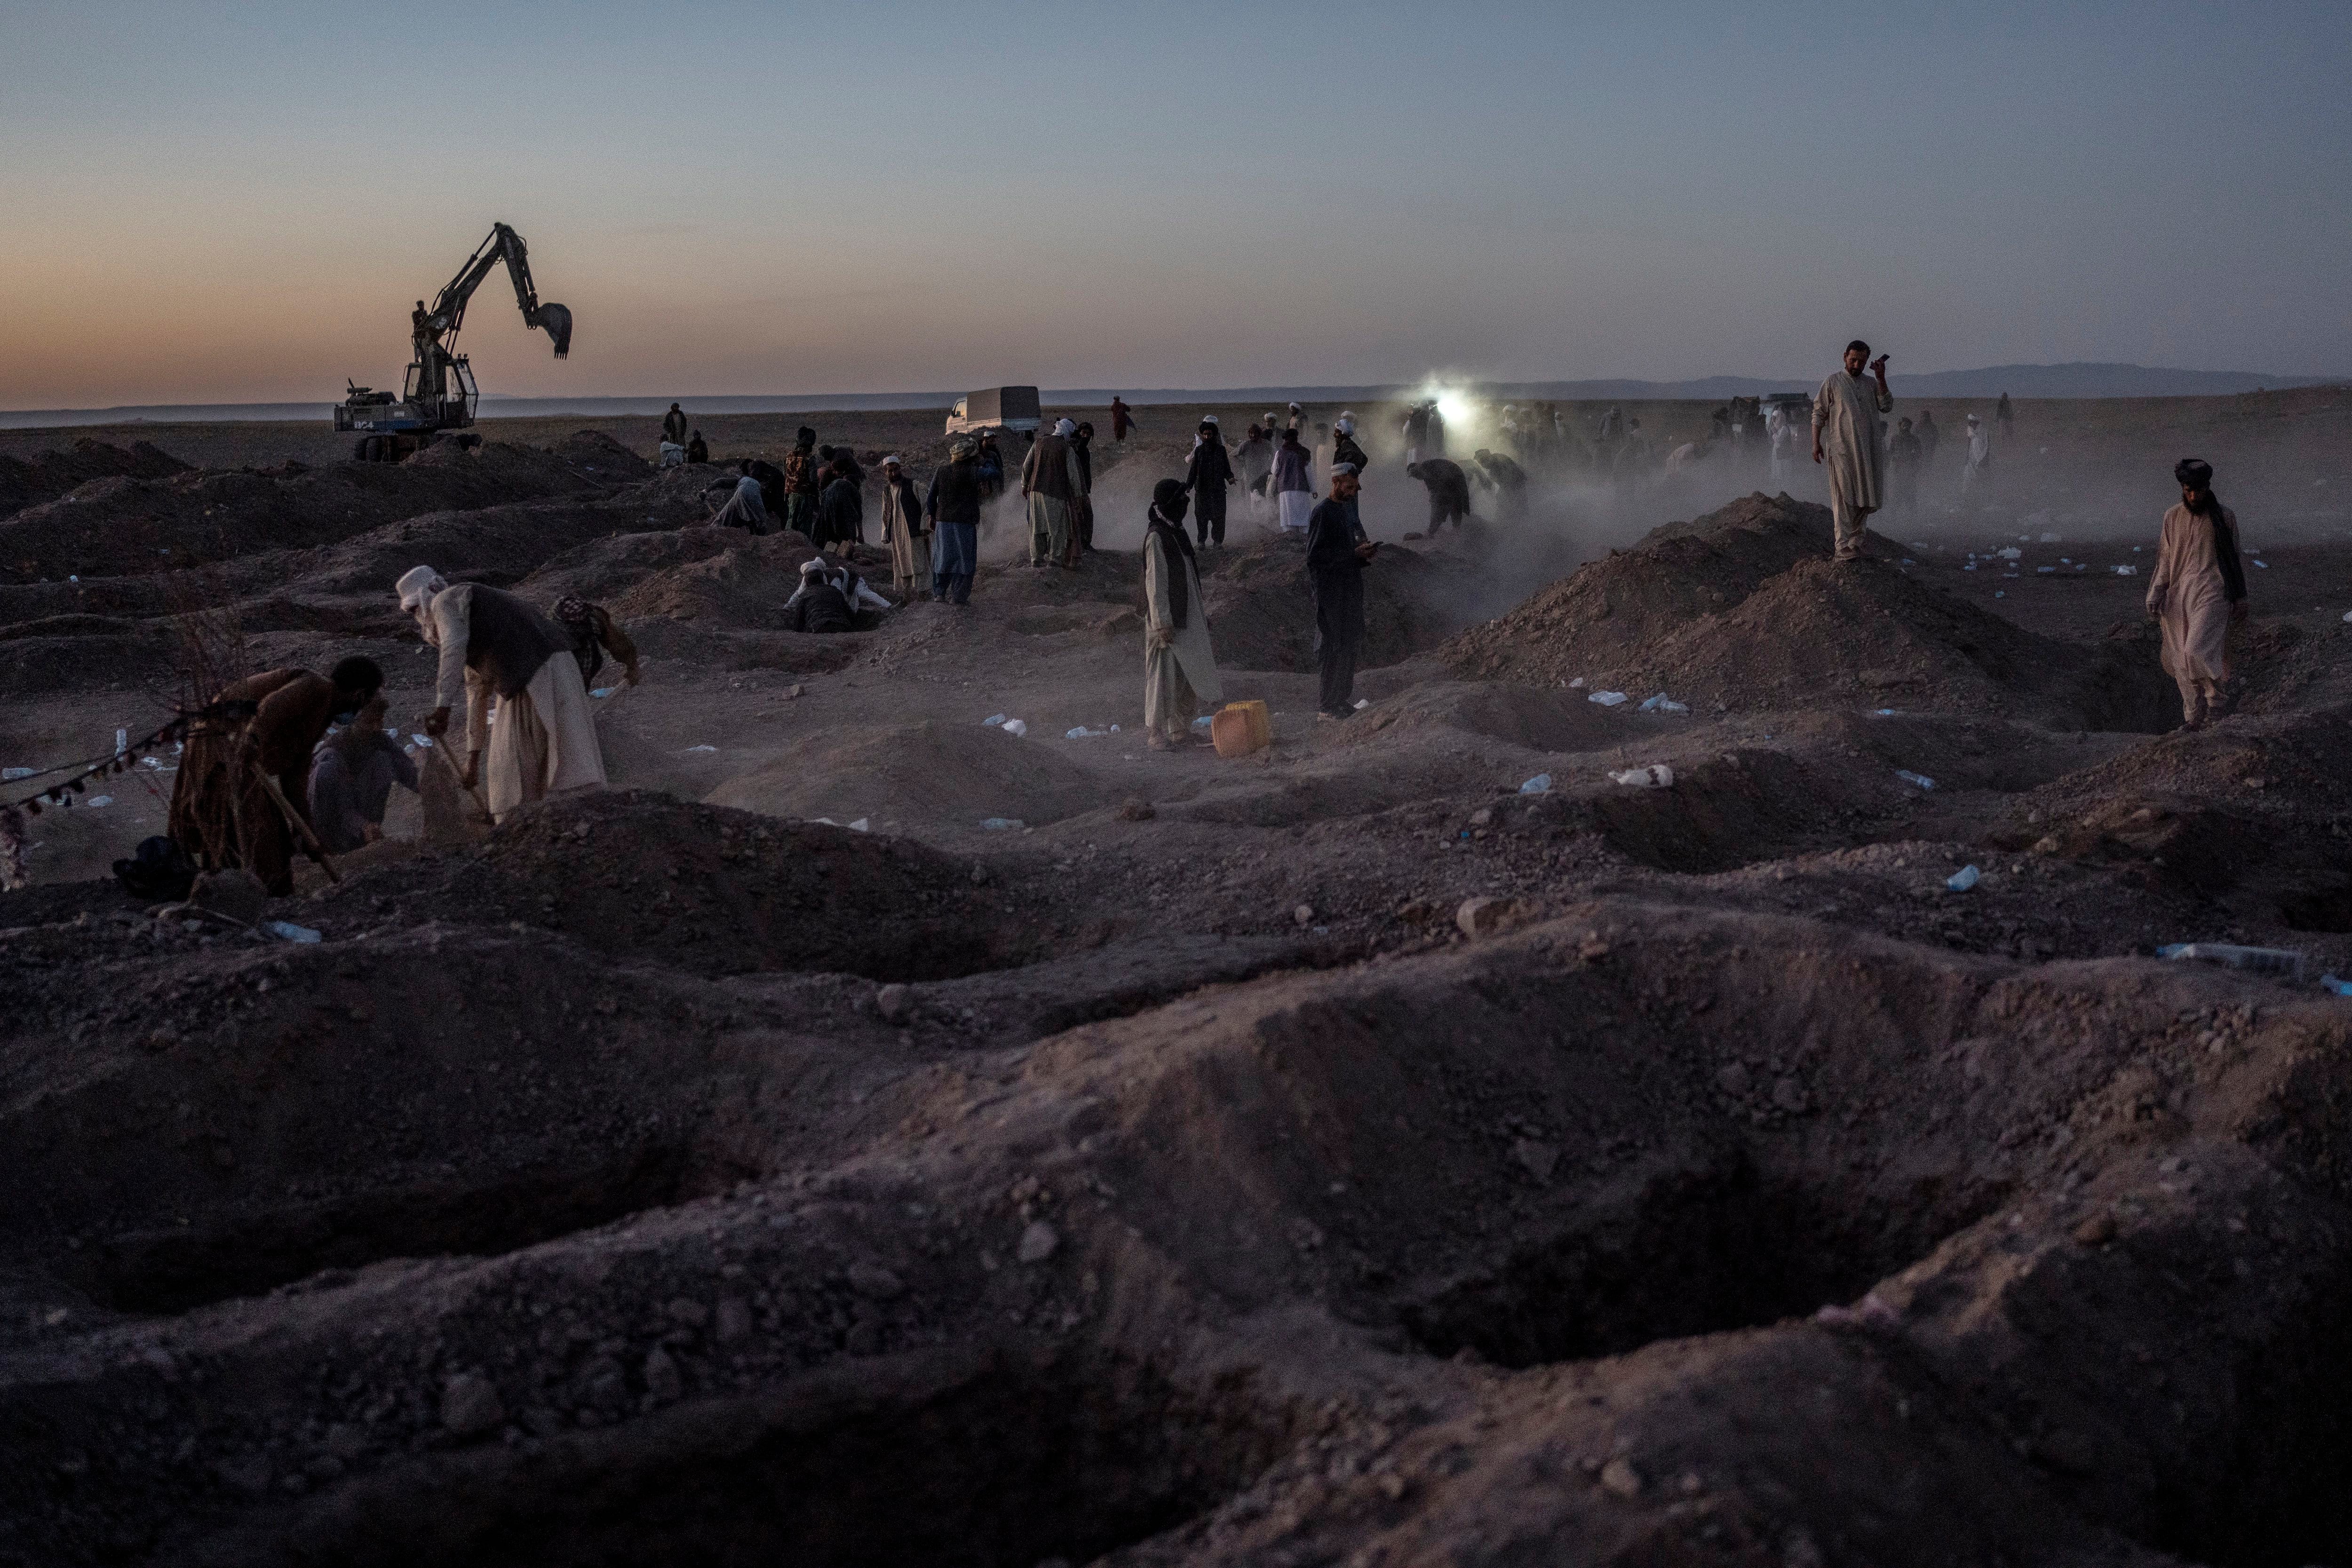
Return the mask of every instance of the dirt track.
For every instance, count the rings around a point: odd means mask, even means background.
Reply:
[[[73,563],[72,507],[102,506],[204,562],[0,580],[0,760],[86,755],[152,723],[191,585],[236,613],[256,666],[373,653],[412,719],[428,674],[388,591],[405,565],[614,605],[648,656],[646,685],[599,702],[614,791],[554,802],[483,837],[416,842],[417,818],[270,912],[324,932],[316,946],[180,930],[93,877],[159,821],[170,759],[110,780],[114,804],[42,816],[36,887],[0,897],[0,1563],[2304,1563],[2352,1558],[2344,1489],[2352,1006],[2310,981],[2352,971],[2352,706],[2345,515],[2253,504],[2343,483],[2341,394],[2151,414],[2025,405],[2049,439],[1997,507],[1890,520],[1877,564],[1832,570],[1826,513],[1725,463],[1685,491],[1613,496],[1564,476],[1525,525],[1422,541],[1401,480],[1375,472],[1374,668],[1355,720],[1318,727],[1296,552],[1242,524],[1202,564],[1228,697],[1269,698],[1277,746],[1245,763],[1141,748],[1133,555],[1106,549],[1071,575],[992,564],[968,612],[913,603],[845,638],[797,637],[776,616],[806,548],[696,527],[706,474],[656,476],[597,437],[486,452],[474,467],[210,476],[122,463],[0,519],[0,533]],[[2262,559],[2236,715],[2181,735],[2144,632],[2112,476],[2188,437],[2214,457]],[[2157,960],[2158,944],[2198,938],[2300,948],[2304,984]],[[1162,430],[1103,470],[1106,496],[1140,494],[1181,444]],[[911,447],[909,423],[810,422]],[[1671,788],[1611,781],[1659,763]]]

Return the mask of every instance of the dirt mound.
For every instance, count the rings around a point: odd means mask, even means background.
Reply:
[[[656,468],[605,432],[584,428],[549,448],[556,456],[576,466],[583,474],[594,476],[600,483],[625,483],[651,478]]]
[[[788,533],[757,538],[731,529],[689,529],[697,535],[724,535],[723,541],[695,540],[698,551],[707,541],[719,544],[718,550],[675,565],[657,568],[606,602],[613,612],[630,621],[653,618],[707,622],[728,629],[781,631],[784,625],[784,606],[800,583],[800,566],[815,554],[801,534]]]
[[[16,580],[157,573],[271,549],[310,547],[340,541],[395,520],[439,511],[476,509],[577,492],[641,476],[645,469],[596,471],[573,455],[493,442],[471,455],[436,447],[434,460],[394,465],[343,463],[315,469],[224,472],[182,471],[153,478],[124,475],[93,480],[60,498],[27,507],[0,523],[0,570]]]
[[[2095,767],[2066,775],[2019,798],[2009,825],[1992,838],[1998,848],[2128,870],[2152,887],[2190,893],[2215,902],[2210,919],[2218,927],[2240,920],[2313,933],[2352,934],[2352,786],[2342,761],[2352,751],[2352,707],[2339,706],[2309,712],[2232,718],[2204,731],[2168,735]],[[2166,940],[2188,940],[2200,933],[2176,932]]]
[[[135,442],[128,450],[94,440],[76,440],[69,452],[47,451],[27,461],[0,455],[0,517],[5,517],[27,507],[57,498],[101,477],[158,479],[187,472],[189,466],[145,442]]]
[[[1662,689],[1681,701],[1744,710],[1824,699],[1967,712],[2032,710],[2061,724],[2097,728],[2161,729],[2170,685],[2130,637],[2090,650],[2038,635],[1907,576],[1891,561],[1897,549],[1873,534],[1879,560],[1850,566],[1831,562],[1828,509],[1757,494],[1702,518],[1657,529],[1638,547],[1588,564],[1506,616],[1458,637],[1445,650],[1446,662],[1460,674],[1561,685],[1580,676],[1591,689],[1619,689],[1638,696]]]
[[[1304,671],[1316,669],[1314,610],[1299,542],[1276,539],[1201,553],[1203,592],[1208,601],[1213,652],[1220,667],[1260,671]],[[1361,663],[1365,668],[1391,664],[1437,646],[1458,628],[1473,591],[1467,568],[1444,558],[1390,544],[1363,575],[1367,634]]]
[[[707,975],[782,970],[843,972],[887,979],[931,979],[1023,961],[1035,936],[1007,906],[1004,894],[974,886],[967,868],[918,844],[806,822],[788,822],[643,791],[606,791],[563,798],[519,815],[468,849],[417,858],[356,877],[317,901],[321,920],[362,921],[373,914],[403,925],[435,920],[467,925],[521,925],[571,933],[585,945],[619,956]]]
[[[1540,752],[1576,752],[1622,744],[1627,738],[1623,725],[1612,722],[1612,716],[1589,702],[1582,693],[1499,683],[1437,683],[1417,685],[1400,696],[1381,703],[1339,731],[1339,740],[1360,745],[1385,733],[1433,727],[1455,729]]]
[[[934,828],[943,823],[974,827],[988,818],[1017,819],[1033,827],[1116,802],[1108,787],[1045,742],[1005,735],[999,727],[926,723],[842,737],[812,737],[804,751],[723,783],[708,797],[710,802],[783,818],[830,817],[840,822],[868,818],[877,829]]]

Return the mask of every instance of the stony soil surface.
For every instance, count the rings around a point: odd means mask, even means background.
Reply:
[[[2308,499],[2344,467],[2336,402],[2028,408],[2011,499],[1886,521],[1875,564],[1830,569],[1825,512],[1728,464],[1689,496],[1548,481],[1530,521],[1416,540],[1417,494],[1376,471],[1373,659],[1352,721],[1318,725],[1299,556],[1247,518],[1202,563],[1228,697],[1268,700],[1277,742],[1249,760],[1142,748],[1132,496],[1180,458],[1191,410],[1104,465],[1105,544],[1076,573],[1029,571],[1002,516],[971,609],[912,602],[824,640],[780,630],[803,546],[699,527],[714,470],[657,475],[608,437],[560,431],[453,463],[227,473],[125,450],[25,465],[0,591],[0,760],[22,766],[99,753],[160,719],[193,607],[233,626],[251,665],[377,656],[404,728],[426,707],[429,666],[389,596],[405,566],[612,605],[646,653],[645,684],[596,699],[614,789],[476,826],[434,765],[378,844],[270,907],[319,944],[158,917],[102,876],[162,816],[171,757],[109,779],[111,802],[38,818],[35,885],[0,899],[0,1564],[1116,1563],[2298,1564],[2352,1559],[2341,1320],[2352,1284],[2352,1004],[2315,982],[2352,969],[2350,518]],[[2233,716],[2179,734],[2136,607],[2164,486],[2128,534],[2102,524],[2098,476],[2184,444],[2303,464],[2235,490],[2261,561]],[[2296,948],[2301,980],[2156,958],[2189,939]],[[862,451],[914,446],[936,426],[883,414],[810,422]]]

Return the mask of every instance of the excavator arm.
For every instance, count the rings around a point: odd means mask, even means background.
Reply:
[[[555,358],[567,358],[572,329],[572,314],[563,304],[539,302],[530,275],[525,241],[509,225],[497,222],[491,233],[436,299],[434,307],[419,325],[447,349],[461,326],[467,307],[475,291],[500,259],[507,266],[527,328],[546,329],[553,342]]]

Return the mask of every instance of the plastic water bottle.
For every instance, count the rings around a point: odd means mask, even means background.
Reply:
[[[1946,887],[1952,892],[1967,892],[1976,887],[1980,880],[1981,873],[1977,865],[1970,863],[1947,879]]]

